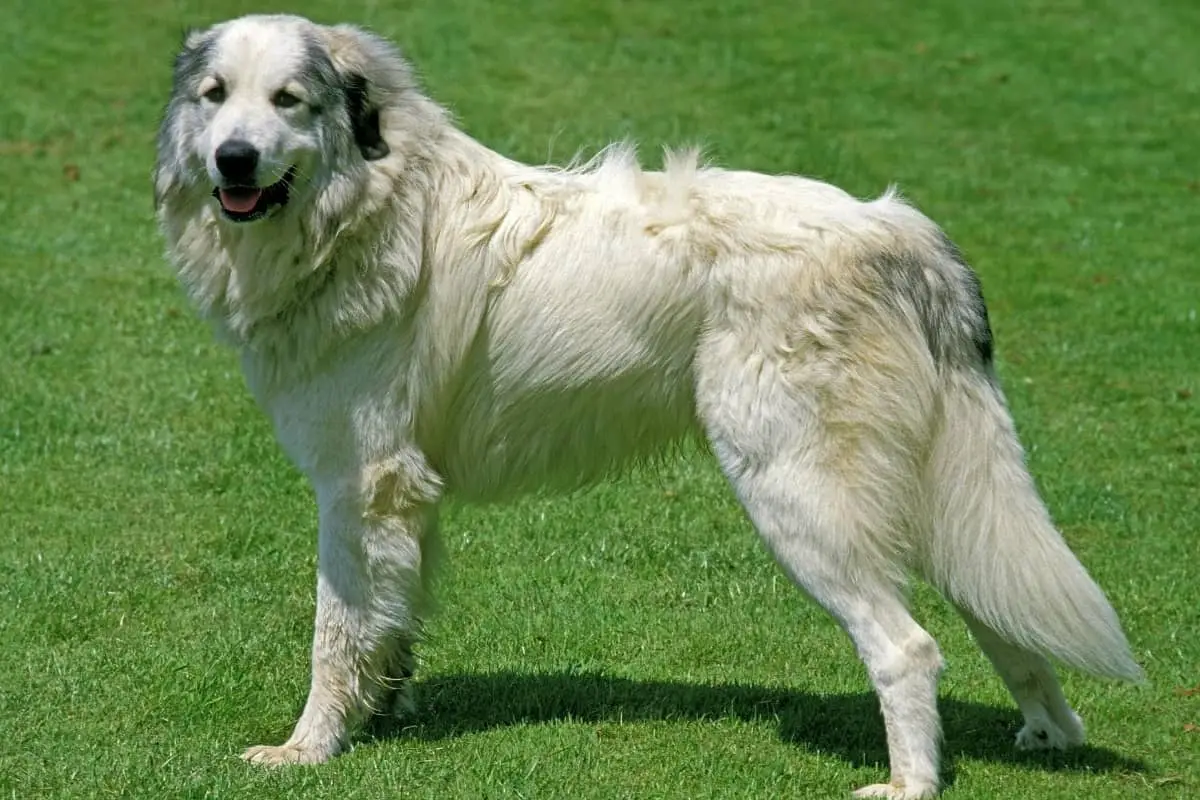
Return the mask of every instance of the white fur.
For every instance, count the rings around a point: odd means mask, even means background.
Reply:
[[[1021,746],[1066,746],[1084,736],[1043,653],[1097,674],[1136,679],[1139,674],[1111,608],[1055,531],[1028,475],[981,338],[988,327],[970,277],[934,224],[891,194],[864,204],[826,183],[701,167],[694,153],[669,154],[663,172],[642,171],[630,147],[616,146],[585,167],[566,170],[525,166],[495,154],[462,133],[417,89],[404,62],[384,41],[350,27],[323,28],[291,17],[253,17],[194,35],[187,45],[209,60],[182,62],[161,138],[155,191],[170,255],[196,307],[241,354],[247,381],[287,452],[315,487],[321,517],[312,691],[292,737],[283,746],[252,748],[245,757],[262,763],[321,762],[345,748],[352,733],[409,675],[436,544],[436,506],[446,492],[487,501],[539,486],[578,487],[689,434],[705,436],[750,517],[787,573],[846,628],[880,697],[888,738],[892,781],[860,790],[859,796],[928,797],[938,788],[937,645],[906,610],[902,586],[909,570],[931,579],[959,606],[1025,714]],[[211,151],[233,133],[254,140],[274,176],[301,165],[290,202],[264,220],[239,225],[221,218],[212,191]],[[277,88],[334,93],[305,72],[303,36],[319,42],[341,78],[363,77],[389,153],[368,159],[356,147],[350,117],[336,109],[279,111],[267,101]],[[232,89],[220,109],[196,97],[207,71],[219,70]]]

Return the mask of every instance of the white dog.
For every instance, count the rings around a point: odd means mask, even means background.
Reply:
[[[583,169],[527,167],[490,151],[454,127],[446,112],[420,92],[406,63],[390,44],[353,26],[324,27],[296,17],[256,15],[188,35],[176,64],[173,92],[160,133],[155,183],[158,214],[177,273],[198,310],[240,351],[247,380],[288,454],[311,480],[319,506],[319,561],[311,692],[294,732],[283,745],[251,748],[244,757],[263,764],[323,762],[345,748],[365,719],[394,701],[409,680],[436,541],[436,509],[444,493],[489,500],[538,486],[577,487],[691,433],[705,437],[756,529],[792,579],[835,617],[852,638],[882,704],[892,780],[858,790],[861,797],[928,798],[938,788],[937,644],[906,609],[903,586],[910,571],[933,583],[954,603],[1013,694],[1026,720],[1016,743],[1029,749],[1077,745],[1085,737],[1046,656],[1092,674],[1137,680],[1140,675],[1113,610],[1054,528],[1034,488],[991,364],[991,334],[977,279],[935,225],[891,194],[863,203],[822,182],[700,167],[693,153],[669,155],[663,172],[642,172],[629,148],[615,147]]]

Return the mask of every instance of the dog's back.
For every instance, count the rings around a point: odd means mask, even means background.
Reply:
[[[698,167],[694,154],[669,155],[664,172],[643,172],[628,149],[617,148],[589,169],[559,173],[497,161],[507,211],[469,269],[462,255],[434,259],[426,302],[448,312],[429,316],[439,343],[456,339],[462,348],[447,395],[435,402],[441,423],[425,443],[456,490],[484,498],[544,484],[578,486],[697,429],[696,404],[709,405],[712,374],[746,361],[777,359],[790,380],[811,390],[849,396],[851,387],[834,384],[867,367],[891,370],[915,385],[897,390],[897,397],[929,395],[934,360],[978,358],[971,331],[988,329],[974,276],[956,259],[935,225],[891,194],[866,204],[821,181]],[[485,297],[480,287],[495,275],[502,279]],[[467,338],[452,329],[472,328]]]

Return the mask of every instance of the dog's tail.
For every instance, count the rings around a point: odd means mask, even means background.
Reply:
[[[1012,644],[1056,658],[1068,666],[1095,675],[1136,681],[1142,678],[1115,613],[1103,593],[1057,532],[1028,472],[1006,403],[986,364],[950,366],[943,374],[942,416],[928,463],[927,483],[932,525],[923,561],[927,578],[954,602]]]

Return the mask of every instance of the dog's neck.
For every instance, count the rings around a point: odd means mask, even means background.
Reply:
[[[319,347],[318,343],[285,342],[280,339],[282,330],[314,326],[333,339],[378,322],[386,314],[395,313],[420,279],[422,231],[430,189],[414,180],[428,171],[408,168],[420,154],[399,152],[385,160],[365,163],[349,174],[338,176],[302,207],[286,208],[275,218],[241,225],[220,218],[216,203],[197,189],[166,198],[160,208],[160,219],[179,278],[198,311],[213,324],[222,340],[239,348],[278,352],[278,358],[299,358]],[[317,326],[291,325],[299,315],[316,317]]]
[[[318,364],[339,340],[389,320],[402,322],[413,293],[430,291],[430,265],[453,265],[452,269],[476,271],[480,290],[485,293],[490,282],[502,280],[528,240],[536,234],[538,214],[520,218],[520,226],[505,218],[514,191],[522,191],[511,175],[526,168],[486,148],[447,122],[442,123],[434,147],[421,151],[405,148],[406,142],[393,142],[392,154],[336,178],[343,184],[326,189],[305,207],[287,208],[279,217],[241,226],[221,219],[215,203],[198,189],[173,193],[160,205],[160,218],[180,280],[200,313],[211,322],[220,338],[262,365],[277,364],[282,372],[297,375]],[[478,320],[462,319],[468,328]],[[313,340],[299,340],[302,331]]]

